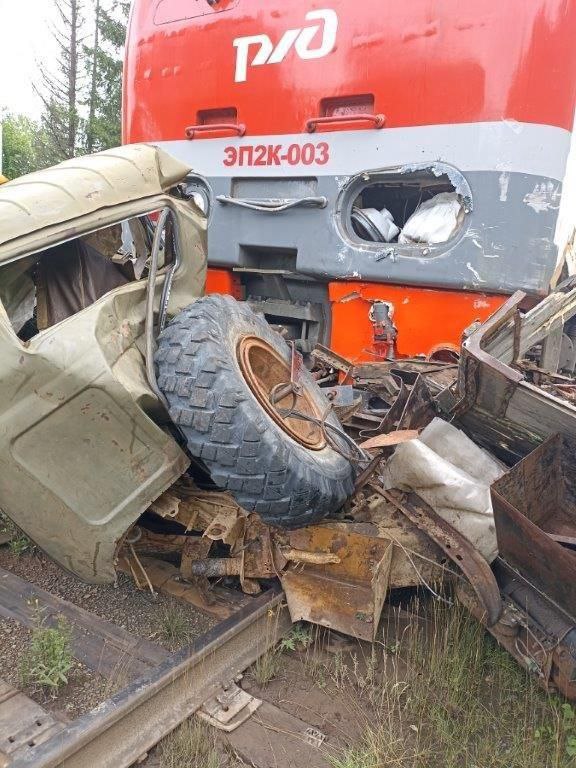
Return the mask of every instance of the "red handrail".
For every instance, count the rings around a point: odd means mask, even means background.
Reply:
[[[379,129],[384,127],[386,118],[384,114],[359,113],[354,114],[335,115],[311,118],[305,121],[305,130],[310,133],[315,132],[318,126],[328,126],[351,122],[368,122],[372,123],[374,128]]]
[[[245,135],[246,127],[244,123],[210,123],[206,124],[191,125],[185,129],[185,134],[187,139],[192,140],[199,134],[205,135],[206,133],[227,131],[231,131],[235,133],[240,137]]]

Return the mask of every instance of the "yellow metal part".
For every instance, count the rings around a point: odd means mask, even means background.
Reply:
[[[349,522],[325,523],[274,536],[279,551],[290,561],[298,559],[298,564],[291,562],[280,575],[293,621],[304,619],[367,640],[374,641],[383,605],[389,590],[404,587],[435,584],[445,576],[444,554],[432,541],[378,494],[371,494],[369,490],[356,497],[351,513],[353,520]],[[297,553],[298,558],[290,557],[291,553]]]
[[[342,524],[326,524],[289,532],[289,542],[294,549],[317,555],[332,555],[338,562],[296,564],[290,566],[280,575],[292,620],[296,621],[302,619],[350,634],[369,641],[374,639],[388,587],[393,548],[391,541],[348,531]]]
[[[184,531],[198,531],[198,536],[165,536],[167,549],[180,547],[182,552],[181,577],[208,588],[208,579],[236,575],[245,594],[255,594],[260,590],[258,579],[279,578],[284,589],[292,621],[305,620],[369,641],[375,640],[384,603],[391,588],[437,584],[446,574],[444,553],[395,506],[369,488],[356,495],[350,511],[350,521],[328,522],[291,531],[266,526],[256,514],[247,514],[225,493],[200,491],[188,480],[183,480],[160,498],[151,509],[162,517],[179,523]],[[134,545],[141,552],[159,551],[155,535],[144,534]],[[215,540],[229,545],[229,557],[210,557],[210,546]]]

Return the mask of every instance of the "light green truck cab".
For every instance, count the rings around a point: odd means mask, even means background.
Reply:
[[[72,160],[1,186],[0,193],[0,509],[41,548],[64,567],[85,580],[100,584],[115,579],[114,557],[119,543],[131,524],[188,468],[189,460],[170,433],[168,415],[147,380],[145,354],[145,318],[150,254],[156,237],[164,263],[158,271],[154,286],[155,318],[161,305],[172,316],[203,293],[205,278],[205,219],[194,204],[169,193],[191,170],[153,146],[135,145]],[[172,271],[171,291],[162,289]],[[35,315],[26,319],[26,306]],[[157,230],[166,221],[162,237]]]

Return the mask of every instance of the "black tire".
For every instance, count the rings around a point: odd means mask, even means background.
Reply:
[[[354,473],[349,461],[327,445],[319,450],[311,450],[294,439],[281,428],[260,403],[247,384],[237,358],[237,344],[244,336],[256,336],[266,342],[289,363],[291,350],[281,336],[271,329],[263,316],[255,314],[248,305],[226,296],[210,295],[200,299],[181,312],[160,335],[155,359],[158,370],[158,384],[168,401],[171,418],[185,436],[190,453],[202,461],[219,487],[229,490],[244,509],[257,512],[266,523],[289,528],[301,527],[320,520],[340,507],[353,491]],[[308,371],[302,371],[302,380],[308,394],[320,411],[325,412],[328,402]],[[339,427],[336,416],[329,414],[326,422]]]

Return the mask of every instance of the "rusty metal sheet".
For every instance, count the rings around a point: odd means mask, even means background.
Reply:
[[[436,411],[433,405],[429,389],[423,376],[419,374],[412,386],[407,400],[397,424],[397,429],[421,429],[428,425],[436,415]]]
[[[551,534],[567,537],[576,536],[576,440],[556,435],[547,440],[491,486],[498,545],[501,557],[517,570],[576,621],[576,554],[552,538]]]
[[[417,527],[394,505],[368,485],[365,491],[355,497],[351,512],[354,523],[341,524],[347,530],[392,541],[394,545],[389,582],[389,589],[418,586],[422,584],[432,584],[440,582],[449,575],[445,566],[446,558],[439,546],[424,532]]]
[[[281,578],[292,620],[305,620],[343,632],[368,641],[374,640],[387,590],[393,548],[392,541],[349,532],[337,526],[319,525],[288,532],[290,546],[295,550],[336,555],[340,561],[336,563],[313,564],[309,563],[289,566]]]
[[[398,430],[385,434],[378,435],[360,443],[359,447],[368,450],[398,445],[399,444],[417,438],[419,433],[417,429],[405,429],[401,430]]]

